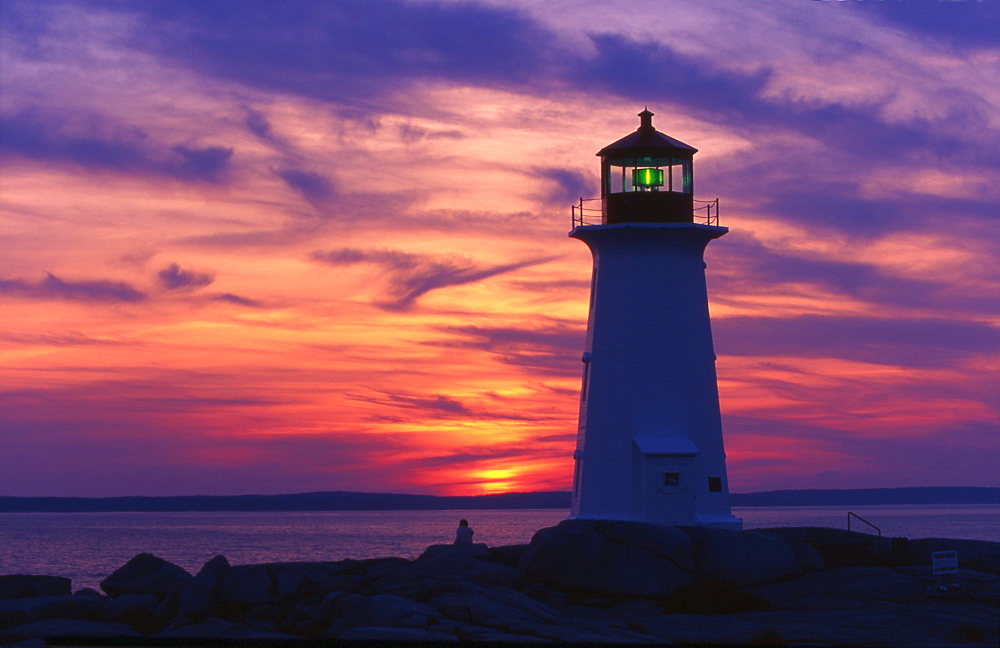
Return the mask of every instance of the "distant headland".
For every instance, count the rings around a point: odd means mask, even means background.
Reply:
[[[335,491],[295,494],[220,496],[132,496],[95,498],[73,497],[22,497],[0,496],[0,512],[241,511],[329,511],[408,510],[569,509],[571,493],[564,491],[495,494],[476,496],[443,496]],[[1000,504],[1000,488],[982,487],[915,487],[829,490],[780,490],[730,495],[734,507],[974,504]]]

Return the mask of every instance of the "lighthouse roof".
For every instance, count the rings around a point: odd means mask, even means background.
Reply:
[[[598,156],[614,158],[645,157],[680,157],[690,159],[697,150],[693,147],[658,131],[652,126],[652,117],[654,113],[646,109],[638,114],[641,121],[639,127],[636,131],[601,149],[597,154]]]

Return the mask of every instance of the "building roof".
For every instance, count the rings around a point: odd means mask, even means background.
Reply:
[[[639,128],[634,132],[605,147],[598,152],[597,156],[616,158],[641,157],[678,157],[690,159],[697,149],[658,131],[652,126],[653,113],[647,109],[638,114],[641,121]]]

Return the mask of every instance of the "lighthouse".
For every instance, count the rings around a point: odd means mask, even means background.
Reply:
[[[731,514],[703,253],[709,242],[729,232],[718,224],[718,203],[693,200],[693,157],[697,149],[657,131],[652,124],[653,112],[642,111],[638,130],[600,150],[601,166],[600,210],[583,199],[574,207],[572,237],[584,242],[592,252],[593,267],[588,328],[583,356],[583,378],[572,497],[572,518],[636,520],[666,525],[741,528],[741,521]]]

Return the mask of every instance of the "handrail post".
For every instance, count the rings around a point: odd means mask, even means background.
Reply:
[[[848,527],[848,531],[852,530],[851,529],[851,519],[852,517],[856,518],[860,521],[872,528],[876,530],[879,538],[882,538],[881,529],[863,518],[854,513],[849,511],[847,515]]]

